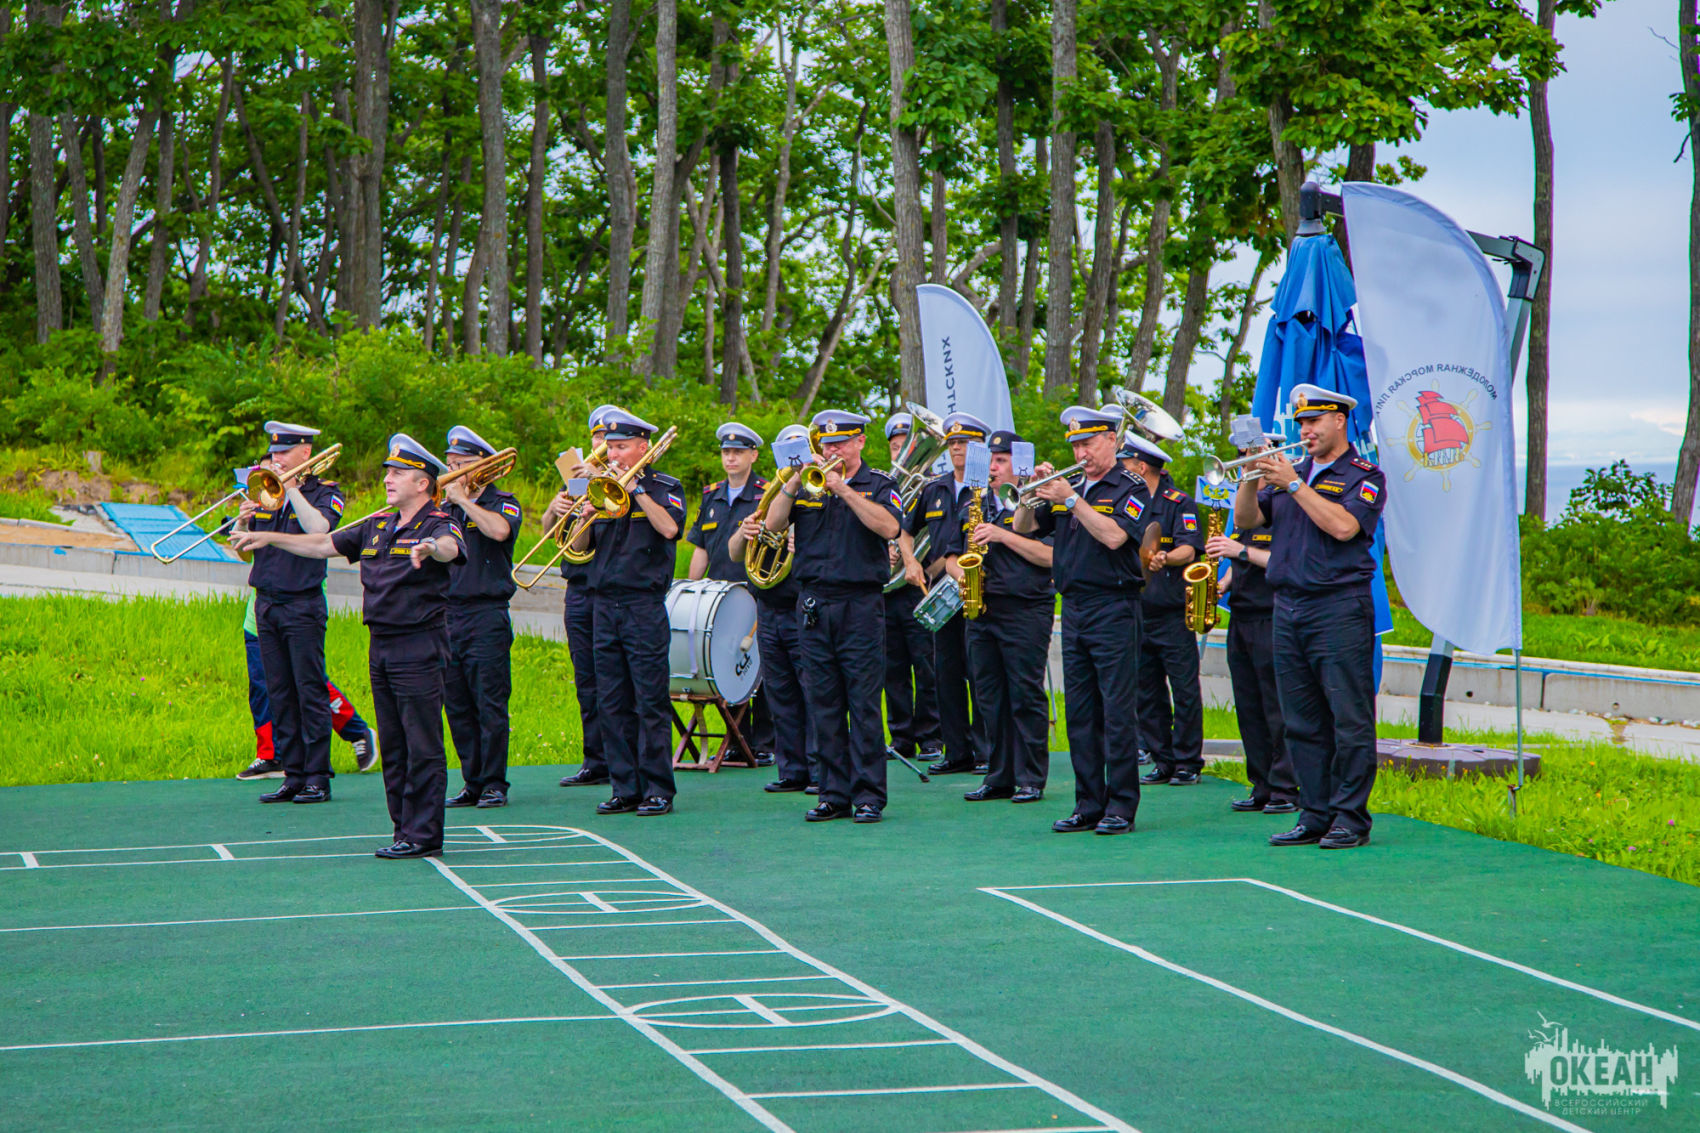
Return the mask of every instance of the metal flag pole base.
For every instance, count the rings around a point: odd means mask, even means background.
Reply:
[[[918,776],[920,781],[924,783],[930,782],[930,776],[923,771],[912,761],[898,752],[894,747],[888,746],[887,755],[901,762]]]
[[[1521,650],[1517,648],[1514,652],[1515,708],[1516,724],[1516,783],[1508,788],[1508,806],[1510,817],[1514,820],[1518,817],[1518,793],[1524,785],[1524,748],[1523,703],[1521,671]]]

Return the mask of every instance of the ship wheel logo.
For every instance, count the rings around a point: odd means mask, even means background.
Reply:
[[[1413,480],[1419,471],[1428,470],[1440,474],[1443,491],[1450,491],[1452,471],[1462,465],[1480,467],[1481,461],[1470,453],[1477,432],[1491,428],[1491,422],[1477,422],[1468,410],[1477,393],[1473,390],[1460,402],[1448,402],[1437,390],[1425,390],[1418,393],[1414,404],[1400,405],[1411,418],[1405,440],[1412,462],[1403,477],[1407,481]]]

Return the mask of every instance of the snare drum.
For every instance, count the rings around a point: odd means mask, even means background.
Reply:
[[[760,681],[759,648],[754,639],[757,610],[754,598],[741,583],[709,580],[674,581],[665,600],[670,628],[669,641],[670,693],[721,697],[728,705],[742,704],[752,696]]]
[[[947,576],[942,576],[915,608],[914,616],[918,623],[929,632],[936,633],[964,606],[960,588],[954,580]]]

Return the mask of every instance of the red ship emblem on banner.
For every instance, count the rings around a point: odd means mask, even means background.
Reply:
[[[1412,480],[1420,469],[1440,473],[1443,490],[1450,490],[1452,470],[1467,462],[1473,467],[1480,467],[1480,461],[1469,454],[1476,432],[1491,427],[1489,422],[1476,422],[1467,410],[1476,395],[1473,390],[1460,402],[1449,402],[1438,390],[1420,390],[1414,401],[1400,406],[1411,418],[1405,442],[1412,462],[1404,477],[1406,481]]]

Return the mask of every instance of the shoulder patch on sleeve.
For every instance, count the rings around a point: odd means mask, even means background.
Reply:
[[[503,502],[500,509],[502,514],[510,518],[516,519],[520,517],[520,509],[517,503],[509,502]]]
[[[1360,486],[1359,495],[1363,501],[1371,504],[1375,503],[1379,495],[1379,489],[1375,483],[1366,480]]]
[[[1198,521],[1195,513],[1182,513],[1182,519],[1183,527],[1188,532],[1196,532],[1198,528]]]
[[[683,500],[677,493],[669,492],[667,496],[667,501],[669,505],[675,508],[683,509]]]
[[[1136,520],[1140,518],[1143,510],[1143,505],[1134,494],[1130,493],[1125,500],[1122,511],[1128,518]]]
[[[891,506],[901,511],[902,509],[902,502],[900,494],[895,488],[889,489],[889,501]]]

